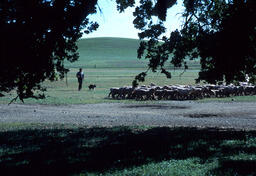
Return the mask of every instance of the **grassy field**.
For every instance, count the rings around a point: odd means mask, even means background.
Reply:
[[[134,39],[114,38],[95,38],[93,39],[83,39],[78,42],[80,58],[76,63],[66,63],[66,67],[70,69],[70,71],[67,76],[67,83],[66,79],[53,82],[46,81],[42,84],[47,88],[46,99],[40,100],[27,99],[24,103],[60,104],[96,103],[109,102],[119,102],[107,99],[110,87],[119,87],[131,85],[136,75],[146,70],[148,61],[144,59],[141,60],[137,59],[137,49],[139,45],[139,41]],[[181,76],[178,76],[183,72],[179,70],[174,71],[171,67],[173,78],[168,80],[163,74],[158,73],[150,73],[143,84],[147,85],[152,82],[158,85],[181,84],[194,84],[194,79],[197,78],[199,66],[198,61],[190,61],[191,69],[186,72]],[[75,76],[79,67],[84,68],[85,76],[84,87],[81,93],[77,91],[78,84]],[[0,97],[0,103],[8,103],[17,96],[14,91],[4,97]],[[89,91],[87,86],[90,84],[96,84],[97,88],[93,91]],[[15,102],[20,104],[20,101]]]
[[[143,126],[106,128],[92,128],[71,124],[31,124],[30,123],[0,123],[0,172],[9,175],[53,175],[108,176],[213,176],[256,175],[256,132],[210,129],[182,128],[151,128]],[[146,70],[146,60],[136,60],[137,40],[129,39],[102,38],[83,40],[79,41],[80,61],[66,64],[70,71],[66,79],[53,82],[46,81],[43,85],[47,88],[46,99],[40,100],[28,99],[24,103],[58,104],[74,104],[123,102],[128,103],[140,103],[135,101],[125,100],[112,100],[107,97],[111,87],[120,87],[126,85],[131,85],[132,81],[137,74]],[[172,80],[159,73],[150,73],[143,84],[147,85],[152,82],[158,85],[181,84],[194,84],[194,80],[198,74],[198,62],[190,62],[191,68],[181,76],[181,70],[172,71]],[[77,91],[78,85],[75,75],[80,67],[84,68],[85,78],[82,91]],[[17,95],[13,91],[0,99],[0,103],[8,103]],[[243,97],[235,97],[235,101],[256,101],[256,95]],[[202,102],[207,101],[232,101],[232,98],[199,100]],[[87,85],[96,83],[97,87],[94,91],[89,91]],[[151,100],[141,103],[153,103]]]
[[[83,89],[80,91],[78,91],[78,84],[77,80],[75,76],[78,69],[72,68],[68,75],[66,83],[66,79],[55,82],[51,82],[47,81],[43,84],[47,89],[46,95],[46,99],[40,100],[27,99],[24,103],[31,103],[54,104],[77,104],[111,102],[119,102],[121,101],[108,99],[109,89],[112,87],[119,87],[131,85],[133,80],[137,74],[145,70],[146,69],[135,68],[131,69],[127,68],[114,68],[110,69],[104,68],[88,68],[84,70],[85,75],[85,79],[83,85]],[[182,77],[179,77],[181,71],[174,71],[173,74],[173,79],[168,79],[163,75],[159,73],[149,73],[148,77],[147,77],[145,82],[141,83],[142,84],[148,85],[152,82],[158,85],[181,84],[193,84],[196,77],[198,73],[195,71],[189,71],[183,74]],[[7,96],[0,98],[0,103],[8,103],[17,95],[13,92]],[[96,89],[90,92],[87,86],[91,84],[96,84]]]
[[[73,63],[66,63],[67,68],[80,68],[78,67],[87,68],[141,68],[145,68],[146,61],[140,60],[137,59],[137,49],[139,45],[139,40],[134,39],[112,38],[95,38],[91,39],[83,39],[78,42],[78,45],[80,58],[77,62]]]
[[[136,51],[140,41],[133,39],[111,38],[95,38],[93,39],[86,39],[80,40],[78,44],[79,48],[80,57],[79,61],[72,63],[66,63],[66,65],[70,70],[67,76],[67,81],[66,79],[55,82],[51,82],[47,81],[43,83],[43,86],[47,88],[46,99],[42,100],[27,99],[24,103],[58,104],[81,104],[92,103],[115,102],[121,102],[118,100],[114,100],[108,99],[109,89],[112,87],[119,87],[132,85],[132,82],[136,75],[146,70],[147,60],[138,60],[136,57]],[[180,75],[184,70],[175,70],[171,68],[168,70],[172,72],[172,79],[168,79],[162,74],[158,72],[154,73],[150,72],[146,78],[146,81],[140,84],[149,85],[151,82],[161,86],[163,85],[178,84],[195,84],[195,79],[197,78],[199,69],[199,61],[189,61],[189,69],[181,77]],[[84,68],[85,75],[84,88],[79,93],[77,90],[78,84],[75,75],[80,67]],[[16,95],[15,90],[4,97],[0,97],[0,103],[9,103]],[[236,97],[236,101],[256,101],[256,96],[250,97]],[[96,83],[97,88],[93,91],[88,91],[88,85]],[[226,98],[224,99],[214,99],[214,101],[231,101],[233,98]],[[201,100],[199,101],[213,101],[213,99]],[[125,100],[124,102],[132,103],[135,101],[129,101]],[[20,104],[20,101],[15,102]]]
[[[47,88],[47,92],[45,92],[46,98],[42,100],[28,99],[25,100],[25,103],[29,104],[33,103],[48,104],[54,104],[58,105],[63,104],[76,104],[99,103],[112,103],[116,102],[131,103],[139,103],[132,100],[113,100],[108,98],[109,90],[112,87],[119,87],[132,85],[132,81],[137,74],[146,70],[141,68],[113,68],[109,69],[105,68],[87,68],[84,70],[85,74],[85,79],[83,85],[83,89],[80,91],[78,91],[78,84],[77,80],[75,76],[78,69],[76,68],[71,68],[71,70],[67,76],[67,83],[66,79],[53,82],[47,81],[42,85]],[[163,75],[159,73],[150,73],[146,78],[145,82],[140,83],[140,85],[154,83],[161,86],[165,85],[176,84],[182,84],[186,85],[191,84],[195,84],[194,80],[197,76],[198,72],[194,70],[189,70],[181,76],[180,75],[182,71],[178,71],[172,72],[172,79],[168,79]],[[234,99],[237,101],[256,101],[256,96],[242,96],[238,97],[216,98],[197,100],[201,102],[208,101],[233,101]],[[16,97],[16,93],[13,91],[4,97],[0,97],[0,103],[5,104],[9,103],[12,99]],[[91,84],[96,84],[96,89],[92,91],[89,90],[87,86]],[[152,101],[145,101],[144,103],[152,103]],[[18,99],[15,103],[21,103]]]
[[[137,59],[137,50],[139,46],[139,40],[134,39],[118,38],[94,38],[90,39],[83,39],[78,42],[78,44],[80,59],[73,63],[66,63],[67,68],[80,68],[78,67],[87,68],[146,68],[148,60],[142,59]],[[187,60],[188,64],[190,65],[190,69],[197,70],[200,68],[199,62],[198,60],[194,61]],[[173,68],[172,66],[167,64],[167,68]]]
[[[0,171],[9,175],[74,175],[95,176],[99,175],[104,176],[190,176],[213,176],[256,175],[256,132],[235,131],[229,130],[229,131],[213,129],[177,128],[157,128],[135,127],[96,128],[90,128],[68,125],[22,124],[10,124],[0,125]]]

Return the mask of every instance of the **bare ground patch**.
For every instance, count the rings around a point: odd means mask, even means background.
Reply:
[[[190,107],[188,106],[181,106],[167,105],[163,105],[147,104],[143,105],[139,104],[140,105],[126,105],[121,107],[124,108],[136,108],[134,109],[141,108],[156,109],[187,109]]]
[[[226,128],[256,130],[256,102],[232,102],[227,103],[213,102],[202,103],[193,101],[184,101],[180,102],[176,101],[164,101],[157,104],[150,103],[146,104],[105,103],[97,104],[87,104],[59,106],[45,105],[32,105],[24,104],[0,105],[0,123],[24,123],[65,124],[72,124],[93,127],[133,126],[166,126],[171,127],[180,126],[187,127]]]
[[[218,114],[208,114],[202,113],[204,114],[190,114],[184,115],[184,117],[195,118],[207,118],[216,117],[220,117],[220,115]]]

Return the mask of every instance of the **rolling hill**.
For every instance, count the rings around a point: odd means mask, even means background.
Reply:
[[[78,49],[80,57],[78,61],[71,63],[68,62],[64,64],[69,68],[76,68],[80,67],[85,68],[143,68],[147,67],[148,60],[142,59],[137,59],[137,50],[139,46],[140,41],[136,39],[118,38],[112,38],[104,37],[102,38],[96,38],[82,39],[78,41]],[[198,61],[188,61],[188,62],[192,69],[198,69],[199,65]]]
[[[66,63],[66,67],[72,67],[77,68],[75,67],[92,68],[111,68],[115,67],[120,68],[128,68],[132,67],[136,68],[137,67],[141,68],[146,66],[147,60],[141,60],[137,59],[137,49],[139,45],[139,40],[134,39],[118,38],[90,38],[88,39],[83,39],[79,40],[78,45],[78,49],[80,57],[79,60],[74,63]]]

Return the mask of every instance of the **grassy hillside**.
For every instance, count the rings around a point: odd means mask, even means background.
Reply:
[[[70,70],[65,79],[54,82],[45,81],[43,84],[47,89],[46,95],[46,99],[42,100],[38,100],[30,99],[26,100],[26,103],[58,104],[80,104],[91,103],[114,102],[118,101],[108,99],[107,96],[111,87],[119,87],[131,85],[136,75],[146,70],[148,60],[143,59],[141,60],[137,59],[137,49],[139,45],[139,40],[119,38],[93,38],[89,39],[83,39],[78,42],[80,57],[79,61],[72,63],[67,63],[66,65]],[[198,75],[199,61],[190,61],[189,68],[194,64],[193,70],[189,70],[182,74],[183,70],[178,70],[170,69],[172,75],[172,79],[168,79],[158,71],[155,73],[149,72],[146,78],[145,82],[140,83],[140,85],[154,83],[161,86],[172,84],[194,84]],[[77,89],[78,85],[76,75],[79,67],[84,68],[85,78],[82,91],[78,92]],[[8,103],[17,96],[15,90],[6,96],[0,98],[0,103]],[[88,85],[95,84],[97,85],[96,90],[92,91],[88,91]]]
[[[76,68],[80,67],[85,68],[143,68],[147,67],[148,60],[142,59],[139,60],[137,57],[137,50],[139,46],[140,41],[136,39],[118,38],[101,38],[95,38],[83,39],[79,40],[78,44],[80,59],[74,63],[66,63],[66,66],[70,68]],[[199,61],[186,61],[189,63],[190,69],[199,69]]]
[[[116,38],[91,38],[89,39],[81,39],[78,43],[80,57],[78,61],[74,63],[67,63],[67,67],[71,67],[75,68],[79,67],[88,68],[106,68],[104,67],[111,68],[142,68],[146,66],[146,60],[141,60],[137,59],[137,49],[139,45],[139,40],[134,39]]]

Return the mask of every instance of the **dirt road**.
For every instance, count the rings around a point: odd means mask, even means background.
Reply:
[[[93,126],[102,126],[106,127],[117,126],[172,126],[213,127],[224,128],[247,129],[249,130],[254,129],[256,130],[256,102],[234,102],[226,103],[212,102],[202,103],[190,101],[166,101],[152,104],[131,104],[113,103],[77,105],[58,106],[42,105],[10,104],[12,105],[0,105],[0,123],[9,122],[41,123],[77,124],[90,127]]]

